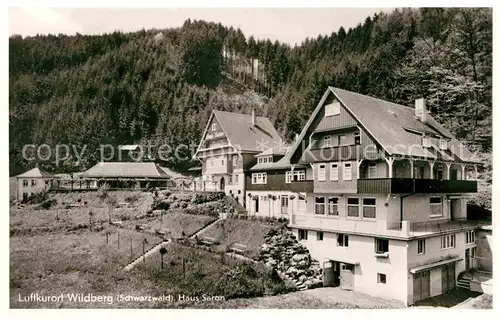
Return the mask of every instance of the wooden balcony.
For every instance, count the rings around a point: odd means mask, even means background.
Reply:
[[[314,181],[312,180],[306,180],[302,181],[294,181],[290,183],[290,189],[292,192],[301,193],[299,192],[306,193],[312,193],[314,190]]]
[[[392,194],[405,193],[477,193],[477,181],[467,180],[449,180],[427,179],[397,178],[382,178],[378,179],[357,179],[357,187],[358,193]]]
[[[329,161],[342,161],[353,160],[357,159],[360,154],[360,145],[350,145],[346,146],[338,146],[326,148],[316,149],[311,149],[305,153],[300,161],[300,163],[308,164],[312,162]]]

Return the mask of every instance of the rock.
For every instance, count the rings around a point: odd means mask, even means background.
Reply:
[[[119,227],[122,227],[123,225],[122,221],[114,221],[110,223],[111,225]]]

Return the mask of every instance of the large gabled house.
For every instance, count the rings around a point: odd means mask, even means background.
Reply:
[[[209,191],[223,191],[245,206],[245,172],[257,163],[257,155],[270,148],[279,148],[282,144],[281,138],[269,119],[265,117],[256,116],[253,110],[251,115],[235,113],[217,110],[213,110],[211,114],[194,157],[202,162],[202,189]]]
[[[294,179],[289,185],[290,191],[306,197],[305,206],[299,206],[290,217],[290,227],[300,241],[308,247],[313,257],[321,261],[333,276],[330,280],[332,284],[377,296],[396,299],[408,304],[443,293],[459,284],[468,284],[464,279],[467,272],[477,267],[475,233],[481,227],[478,221],[467,220],[466,195],[477,191],[476,180],[478,159],[447,130],[426,112],[424,99],[417,100],[414,108],[393,103],[337,88],[329,87],[289,152],[290,169],[296,166],[306,173],[299,180],[297,175],[291,174]]]

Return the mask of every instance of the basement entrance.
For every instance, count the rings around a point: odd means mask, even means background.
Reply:
[[[354,288],[354,265],[350,264],[341,263],[340,266],[341,270],[340,271],[340,288],[346,290],[353,290]]]
[[[430,297],[430,270],[426,270],[414,274],[413,277],[413,300],[414,302],[425,299],[429,297]]]

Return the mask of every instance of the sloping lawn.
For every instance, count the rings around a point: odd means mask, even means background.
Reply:
[[[143,230],[149,233],[154,233],[158,229],[165,229],[170,231],[169,237],[177,238],[181,237],[183,231],[185,236],[188,236],[196,232],[217,219],[211,216],[187,214],[180,211],[169,211],[161,217],[159,216],[146,218],[125,222],[124,226],[128,228],[134,229],[136,225],[147,225],[147,229]]]
[[[81,307],[92,308],[106,308],[155,306],[131,302],[115,302],[111,305],[104,302],[62,302],[19,302],[19,296],[29,296],[31,292],[41,295],[57,295],[71,293],[91,293],[95,295],[110,295],[115,296],[120,293],[140,295],[150,295],[153,284],[134,271],[126,273],[121,270],[133,257],[139,256],[142,252],[142,240],[147,237],[148,241],[147,249],[162,240],[153,236],[148,236],[132,231],[120,230],[120,248],[118,248],[118,236],[116,232],[109,237],[106,245],[106,235],[102,232],[84,232],[72,234],[35,235],[30,237],[24,236],[10,238],[10,308],[77,308]],[[130,253],[130,240],[132,240],[132,257]]]
[[[134,268],[142,272],[147,280],[154,283],[157,290],[166,295],[172,295],[177,301],[173,306],[180,307],[189,307],[207,304],[202,298],[214,296],[224,300],[245,297],[252,297],[290,292],[294,286],[283,281],[262,264],[241,261],[223,254],[212,253],[199,249],[175,243],[168,243],[166,247],[167,252],[164,256],[164,268],[161,270],[161,256],[159,252],[147,258],[145,263],[140,263]],[[178,299],[180,294],[190,298],[198,298],[198,300],[183,301]],[[169,303],[164,307],[173,305]]]
[[[215,238],[220,244],[215,246],[215,249],[219,251],[225,251],[227,247],[235,243],[243,244],[247,246],[247,251],[246,255],[250,257],[255,257],[259,254],[261,246],[264,241],[264,237],[273,226],[263,224],[259,222],[255,221],[236,219],[229,218],[219,222],[200,235],[200,238],[206,237]]]

